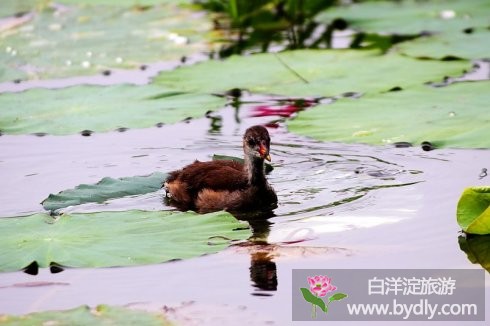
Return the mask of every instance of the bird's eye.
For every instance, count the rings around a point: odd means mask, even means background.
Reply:
[[[255,140],[253,138],[249,138],[247,141],[248,145],[251,146],[255,146],[256,144]]]

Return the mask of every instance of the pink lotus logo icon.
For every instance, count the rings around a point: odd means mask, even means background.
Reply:
[[[316,311],[318,306],[324,313],[328,314],[330,302],[337,301],[344,299],[347,295],[339,292],[332,295],[325,301],[321,298],[326,296],[328,293],[336,291],[337,287],[331,284],[331,278],[324,276],[317,275],[313,277],[307,277],[309,289],[305,288],[300,288],[303,296],[306,301],[312,304],[312,318],[316,318]]]

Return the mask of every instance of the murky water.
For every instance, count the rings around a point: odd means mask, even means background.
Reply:
[[[487,178],[479,178],[480,170],[490,165],[490,150],[440,150],[425,152],[418,147],[402,148],[318,142],[288,133],[279,116],[254,117],[258,105],[279,105],[275,99],[250,97],[251,103],[245,104],[238,110],[230,106],[205,118],[147,129],[80,136],[0,136],[1,217],[22,215],[41,211],[40,203],[48,194],[71,188],[83,183],[94,183],[104,177],[121,177],[170,171],[196,160],[209,160],[213,154],[241,156],[241,137],[246,128],[255,124],[267,124],[271,126],[273,170],[268,177],[278,194],[280,205],[268,222],[253,224],[261,244],[244,244],[233,247],[221,253],[178,262],[136,267],[99,269],[68,269],[56,275],[44,269],[35,277],[21,272],[0,274],[0,312],[19,314],[33,311],[70,308],[83,304],[95,305],[101,303],[150,308],[172,307],[167,311],[173,318],[189,325],[235,324],[238,319],[240,323],[284,325],[290,322],[289,310],[291,299],[291,268],[480,268],[468,262],[464,253],[460,251],[457,239],[459,228],[456,222],[455,211],[457,200],[465,187],[488,184]],[[72,211],[126,210],[134,208],[160,210],[174,208],[163,206],[161,192],[113,200],[103,204],[89,204],[66,209]]]

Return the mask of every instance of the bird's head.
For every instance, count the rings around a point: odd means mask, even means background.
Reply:
[[[269,153],[270,149],[270,137],[268,132],[266,128],[262,126],[254,126],[247,129],[244,135],[243,140],[243,145],[244,151],[247,156],[251,158],[259,158],[264,160],[272,161]]]

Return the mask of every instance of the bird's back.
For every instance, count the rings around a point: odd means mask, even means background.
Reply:
[[[171,172],[165,183],[165,187],[174,202],[178,202],[187,209],[194,209],[196,200],[200,192],[206,189],[217,192],[224,191],[230,192],[242,190],[246,188],[248,183],[247,175],[245,174],[242,163],[229,160],[216,160],[218,161],[201,162],[197,161],[179,170]]]

